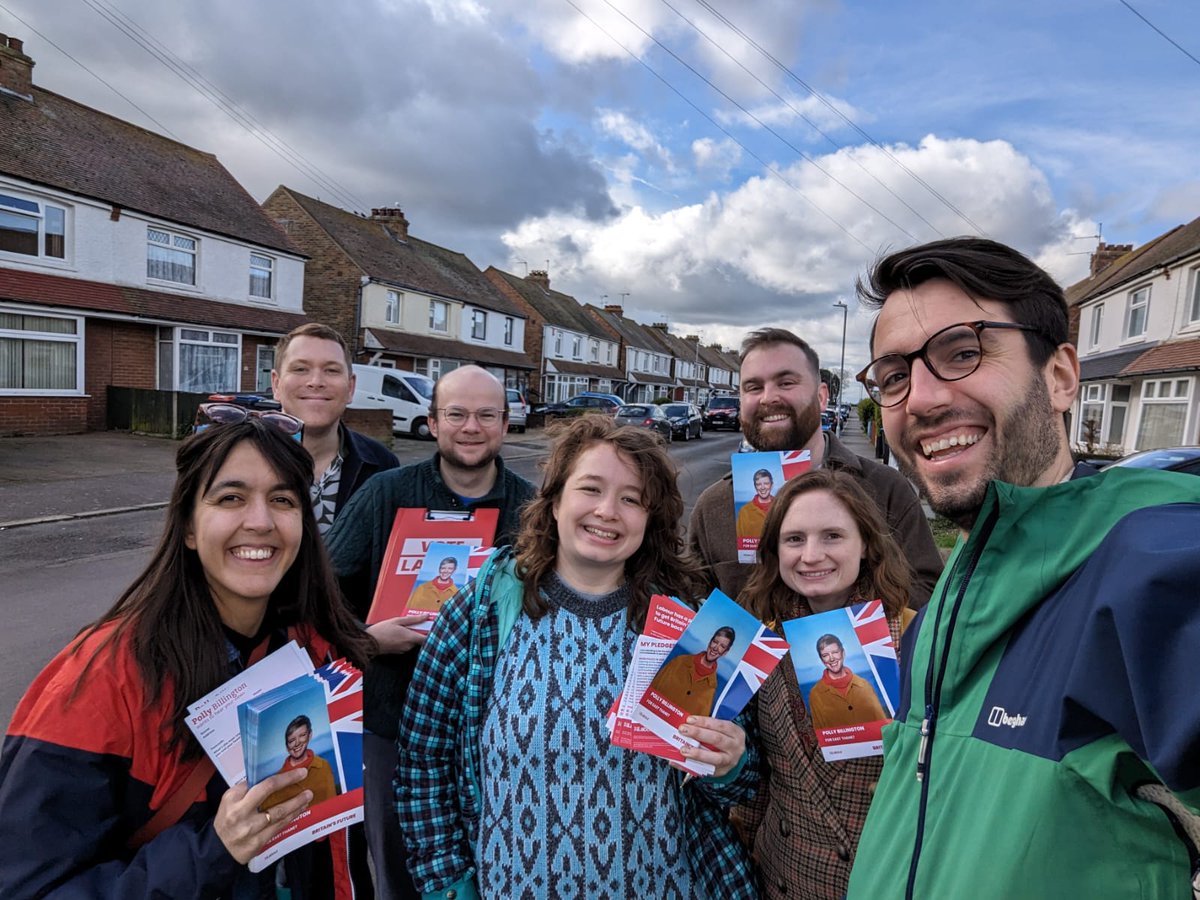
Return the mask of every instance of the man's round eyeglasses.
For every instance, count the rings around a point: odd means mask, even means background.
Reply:
[[[984,355],[980,334],[987,329],[1017,330],[1037,334],[1054,343],[1052,338],[1036,327],[1011,322],[977,321],[951,325],[936,332],[919,349],[907,354],[889,354],[873,360],[856,377],[873,401],[885,408],[897,405],[906,399],[910,391],[912,362],[916,359],[921,359],[930,373],[940,380],[950,382],[966,378],[978,369]]]
[[[478,424],[482,427],[492,427],[500,423],[503,417],[503,411],[495,408],[482,408],[472,412],[458,407],[448,407],[438,411],[444,420],[452,426],[462,426],[473,416]]]

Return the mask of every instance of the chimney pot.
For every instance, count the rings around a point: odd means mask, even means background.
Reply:
[[[542,270],[536,269],[528,272],[526,276],[526,280],[538,285],[544,290],[549,291],[550,280],[547,270]]]
[[[609,313],[619,316],[623,316],[623,307],[619,304],[605,304],[604,310]]]
[[[35,62],[23,52],[23,40],[0,34],[0,87],[8,91],[26,98],[32,98],[32,70]]]
[[[382,208],[372,208],[371,213],[371,220],[380,222],[392,235],[397,240],[403,242],[408,241],[408,232],[409,222],[404,215],[401,209],[397,207],[386,207]]]

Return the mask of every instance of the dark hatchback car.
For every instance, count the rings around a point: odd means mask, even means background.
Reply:
[[[1113,466],[1143,468],[1153,468],[1196,475],[1200,475],[1200,446],[1186,446],[1173,448],[1146,450],[1129,455],[1111,464]]]
[[[601,412],[611,415],[619,408],[621,404],[619,399],[612,395],[592,394],[584,393],[563,402],[549,404],[537,410],[545,415],[546,419],[574,416],[589,413]]]
[[[702,427],[706,430],[714,430],[722,428],[728,428],[735,431],[740,430],[740,399],[732,396],[725,396],[711,398],[706,405],[702,417]]]
[[[644,428],[656,431],[668,444],[672,439],[672,428],[671,423],[662,407],[654,404],[626,404],[619,408],[614,418],[615,424]]]
[[[702,418],[701,413],[691,404],[684,403],[664,404],[663,409],[671,425],[673,438],[677,438],[687,441],[693,438],[700,439],[703,433]]]

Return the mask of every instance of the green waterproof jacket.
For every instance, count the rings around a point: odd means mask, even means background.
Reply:
[[[885,765],[856,856],[847,896],[856,898],[1190,898],[1194,861],[1166,811],[1136,795],[1139,785],[1161,782],[1194,813],[1200,808],[1200,478],[1145,470],[1117,469],[1047,488],[1022,488],[994,481],[971,535],[957,546],[931,600],[905,635],[903,700],[894,723],[885,730]]]

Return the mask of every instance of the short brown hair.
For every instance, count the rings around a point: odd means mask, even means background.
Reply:
[[[821,490],[829,491],[846,508],[857,527],[863,541],[865,554],[855,589],[863,600],[882,599],[886,612],[896,617],[908,603],[912,582],[912,571],[877,506],[855,477],[844,472],[823,468],[791,478],[779,491],[770,506],[758,547],[758,562],[738,600],[763,621],[777,623],[796,616],[796,594],[780,577],[779,545],[783,520],[795,499],[805,493]]]
[[[543,486],[521,512],[520,529],[515,544],[518,571],[524,584],[523,610],[532,618],[539,618],[549,610],[539,593],[547,577],[553,572],[560,542],[553,510],[580,456],[595,445],[608,444],[632,465],[642,480],[642,502],[648,514],[642,545],[624,565],[631,596],[626,617],[631,630],[641,631],[652,593],[669,593],[693,605],[703,589],[699,565],[687,551],[679,528],[685,506],[677,484],[677,471],[659,437],[647,430],[617,425],[606,415],[583,415],[555,426],[553,446],[544,465]]]
[[[302,337],[311,337],[335,342],[342,348],[347,368],[347,374],[352,374],[352,357],[348,346],[342,335],[335,328],[319,323],[311,322],[297,327],[280,339],[275,348],[274,368],[278,370],[288,348],[293,340]]]
[[[820,381],[820,368],[819,357],[815,350],[805,341],[791,331],[780,328],[763,328],[750,332],[743,340],[739,354],[739,365],[744,362],[749,353],[760,348],[784,344],[788,344],[799,348],[804,354],[812,367],[815,380]]]

